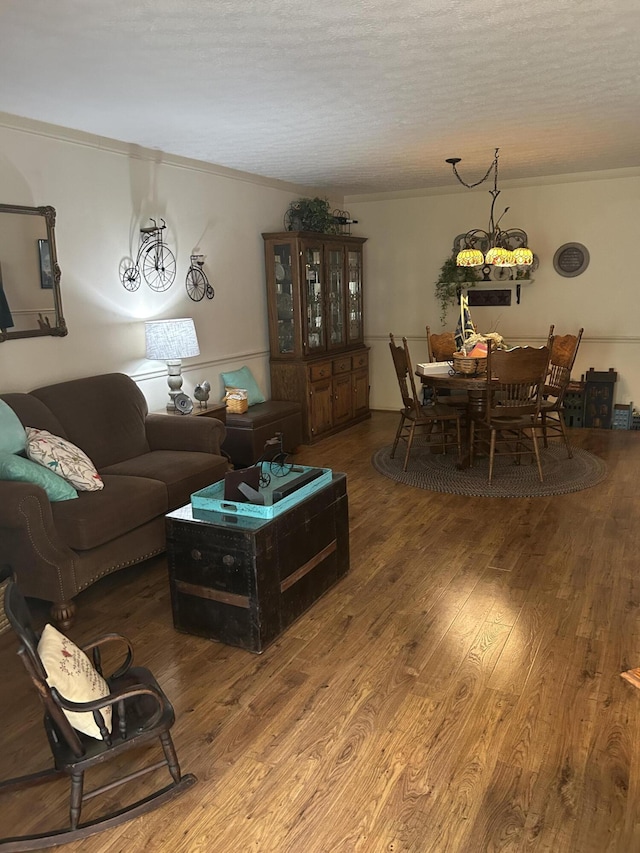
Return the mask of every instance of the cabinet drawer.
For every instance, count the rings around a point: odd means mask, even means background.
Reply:
[[[331,362],[323,362],[319,363],[313,364],[309,366],[310,380],[312,382],[331,376]]]
[[[368,364],[368,352],[363,352],[357,354],[353,356],[353,368],[355,369],[367,366]]]
[[[342,357],[333,360],[333,374],[339,374],[351,371],[351,357]]]

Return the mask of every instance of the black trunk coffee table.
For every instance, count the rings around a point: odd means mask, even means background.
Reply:
[[[166,515],[169,576],[174,625],[178,630],[216,640],[259,653],[349,570],[349,534],[346,474],[333,472],[330,483],[271,520],[216,512],[206,513],[206,518],[194,517],[192,506],[188,505]]]

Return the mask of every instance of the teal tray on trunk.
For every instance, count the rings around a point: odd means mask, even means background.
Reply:
[[[192,494],[191,499],[193,517],[208,520],[204,513],[213,512],[269,519],[276,517],[332,482],[332,469],[294,465],[289,473],[283,476],[271,475],[269,486],[259,489],[265,500],[264,505],[224,500],[224,480],[219,481]],[[317,477],[274,503],[273,493],[282,489],[309,472],[321,472]],[[269,463],[264,463],[267,472]]]

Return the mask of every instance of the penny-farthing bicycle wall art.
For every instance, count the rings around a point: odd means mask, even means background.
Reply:
[[[120,265],[120,279],[125,289],[132,292],[137,291],[143,278],[151,290],[158,291],[165,291],[173,284],[176,274],[176,261],[175,256],[165,242],[163,234],[166,229],[165,219],[160,219],[160,225],[156,219],[150,218],[151,225],[140,228],[139,246],[135,260],[129,257],[123,259]]]
[[[190,266],[186,274],[185,285],[188,296],[194,301],[201,301],[205,296],[209,299],[213,299],[215,294],[212,285],[211,285],[203,268],[204,264],[204,254],[190,254]]]

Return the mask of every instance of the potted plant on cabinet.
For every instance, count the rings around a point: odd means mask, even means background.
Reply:
[[[313,198],[301,198],[291,203],[286,213],[284,222],[286,230],[295,230],[308,231],[329,234],[338,234],[342,231],[340,224],[331,210],[328,200],[318,197]]]

